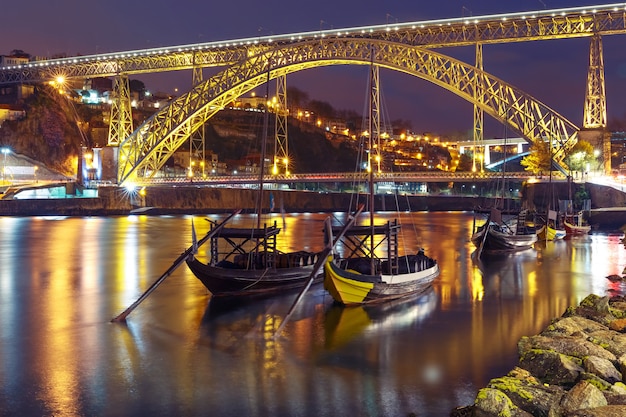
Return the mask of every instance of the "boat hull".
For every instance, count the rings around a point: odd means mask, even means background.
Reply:
[[[515,234],[511,229],[507,231],[497,224],[491,222],[480,227],[472,236],[471,241],[478,248],[482,246],[482,250],[486,252],[512,252],[525,250],[531,248],[538,239],[537,233]]]
[[[193,257],[187,260],[187,265],[192,272],[211,293],[213,297],[257,297],[268,296],[301,289],[309,280],[313,271],[313,265],[279,268],[255,269],[244,269],[228,268],[208,265]],[[322,282],[324,275],[320,272],[313,280],[313,284]]]
[[[567,232],[565,229],[556,229],[549,226],[543,225],[537,233],[539,239],[544,240],[558,240],[562,239],[566,236]]]
[[[332,296],[335,301],[345,305],[359,305],[375,303],[402,298],[420,293],[431,287],[433,281],[438,277],[440,272],[437,263],[429,258],[432,263],[430,267],[416,272],[394,275],[369,275],[342,269],[337,266],[332,256],[327,259],[324,268],[324,287]]]
[[[577,226],[566,221],[565,220],[564,225],[566,232],[567,235],[578,236],[582,236],[590,233],[592,227],[587,225]]]

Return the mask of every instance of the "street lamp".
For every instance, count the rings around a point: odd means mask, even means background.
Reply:
[[[3,183],[7,182],[6,181],[6,162],[7,154],[11,152],[10,148],[4,147],[0,149],[0,151],[4,154],[3,169],[3,176],[2,174]]]

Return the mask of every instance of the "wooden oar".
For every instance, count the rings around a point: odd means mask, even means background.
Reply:
[[[326,246],[320,254],[315,264],[306,284],[296,298],[284,319],[276,331],[273,337],[275,339],[277,338],[295,310],[296,307],[310,287],[329,256],[332,252],[335,246],[343,237],[347,231],[354,223],[356,219],[365,206],[361,203],[354,214],[349,217],[347,222],[334,240],[332,237],[332,226],[330,222],[330,217],[327,217],[325,221],[325,231],[331,235]]]
[[[173,272],[191,255],[196,253],[198,247],[205,243],[209,239],[222,229],[228,221],[241,212],[241,209],[235,211],[224,220],[211,229],[203,238],[196,242],[195,239],[195,230],[192,231],[194,241],[191,246],[180,255],[174,262],[171,267],[156,280],[135,302],[120,314],[111,320],[111,322],[120,322],[125,321],[127,316],[166,279]]]
[[[490,220],[488,217],[487,222],[484,227],[485,227],[484,232],[483,238],[478,249],[477,256],[477,258],[480,258],[486,239],[489,232],[490,226]]]

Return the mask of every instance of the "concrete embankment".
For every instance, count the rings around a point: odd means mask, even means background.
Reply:
[[[487,386],[479,391],[473,405],[452,410],[451,417],[469,416],[478,417],[512,416],[589,417],[609,417],[626,416],[626,313],[626,299],[622,297],[600,297],[592,294],[582,301],[579,306],[570,308],[538,335],[523,338],[518,342],[519,364],[506,375],[492,379]]]
[[[66,215],[71,216],[94,215],[118,215],[127,214],[136,209],[148,214],[194,214],[226,212],[241,208],[245,212],[253,212],[257,206],[257,191],[251,189],[217,188],[198,187],[190,185],[175,187],[149,187],[144,196],[129,194],[125,189],[114,187],[103,187],[98,190],[98,198],[82,198],[11,200],[0,200],[0,215],[17,216],[44,215]],[[263,210],[268,212],[273,200],[274,211],[297,212],[317,212],[342,211],[347,209],[353,196],[348,193],[315,192],[307,191],[268,190],[263,193]],[[376,210],[447,211],[468,211],[493,206],[493,200],[487,197],[467,196],[418,196],[395,195],[376,195],[375,202]],[[511,207],[519,204],[519,200],[511,200]],[[362,195],[360,201],[365,201]]]

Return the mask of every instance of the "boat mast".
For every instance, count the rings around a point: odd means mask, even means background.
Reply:
[[[369,133],[368,150],[368,183],[370,222],[371,231],[370,232],[370,251],[371,273],[375,274],[374,251],[374,176],[374,162],[373,157],[375,138],[378,139],[379,131],[379,123],[374,123],[374,117],[378,117],[378,112],[374,110],[375,105],[377,111],[377,97],[378,79],[377,75],[378,68],[374,64],[374,49],[372,45],[371,50],[370,75],[369,113],[369,124],[368,129]]]
[[[264,176],[266,151],[268,135],[269,117],[269,110],[268,106],[269,96],[270,72],[269,67],[269,61],[267,62],[268,68],[266,86],[266,99],[263,126],[261,150],[261,156],[259,164],[260,173],[259,174],[259,189],[257,205],[257,229],[260,229],[261,225],[261,217],[263,201]]]

